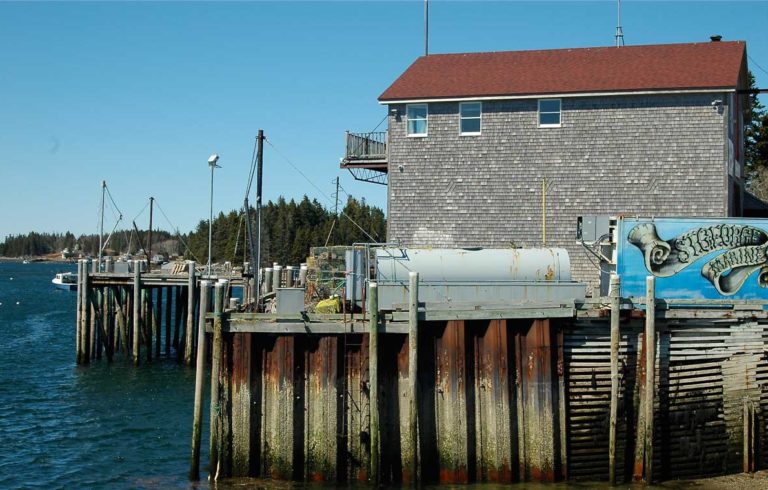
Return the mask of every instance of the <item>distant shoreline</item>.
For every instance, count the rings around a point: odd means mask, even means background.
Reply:
[[[0,262],[9,263],[20,263],[26,260],[30,262],[62,263],[73,263],[77,262],[77,259],[63,259],[57,253],[57,257],[42,256],[28,257],[10,257],[0,256]]]

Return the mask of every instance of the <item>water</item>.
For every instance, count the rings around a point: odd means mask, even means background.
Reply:
[[[76,367],[74,334],[76,293],[54,289],[50,281],[57,272],[76,269],[74,265],[39,263],[0,263],[0,488],[70,488],[74,486],[89,488],[188,488],[192,486],[187,480],[191,439],[191,422],[194,388],[194,370],[163,359],[136,369],[121,358],[110,365],[104,360],[95,362],[89,367]],[[203,429],[203,462],[207,460],[207,427],[206,423]]]

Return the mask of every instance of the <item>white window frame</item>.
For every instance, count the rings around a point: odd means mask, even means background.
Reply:
[[[548,98],[544,99],[538,99],[537,108],[537,119],[538,127],[543,128],[558,128],[562,126],[562,99],[558,98]],[[559,110],[557,113],[559,116],[559,123],[555,124],[542,124],[541,121],[541,103],[544,101],[558,101],[559,105]],[[542,114],[554,114],[555,112],[548,111]]]
[[[467,102],[460,102],[459,107],[459,132],[461,136],[474,136],[481,135],[482,131],[482,123],[483,105],[482,101],[469,101]],[[480,121],[480,131],[474,132],[466,132],[462,131],[462,123],[464,119],[470,120],[477,119]],[[462,114],[462,107],[471,104],[477,104],[480,106],[479,117],[464,117]]]
[[[406,129],[407,137],[414,137],[419,138],[428,136],[429,126],[429,105],[426,103],[418,103],[414,104],[406,104]],[[423,133],[410,133],[410,125],[409,108],[415,106],[422,106],[425,108],[426,116],[424,120],[425,124],[426,131]],[[420,119],[413,119],[416,120],[422,120]]]

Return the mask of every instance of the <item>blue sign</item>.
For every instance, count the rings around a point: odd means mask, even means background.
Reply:
[[[644,297],[646,293],[646,277],[652,275],[656,277],[656,296],[665,299],[768,299],[768,220],[736,218],[709,219],[705,218],[676,218],[636,219],[622,218],[619,223],[617,271],[621,278],[621,293],[623,297]]]

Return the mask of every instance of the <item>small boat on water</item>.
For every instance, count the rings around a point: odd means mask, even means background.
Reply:
[[[72,272],[65,272],[61,273],[57,273],[52,282],[56,288],[72,291],[77,290],[77,274]]]

